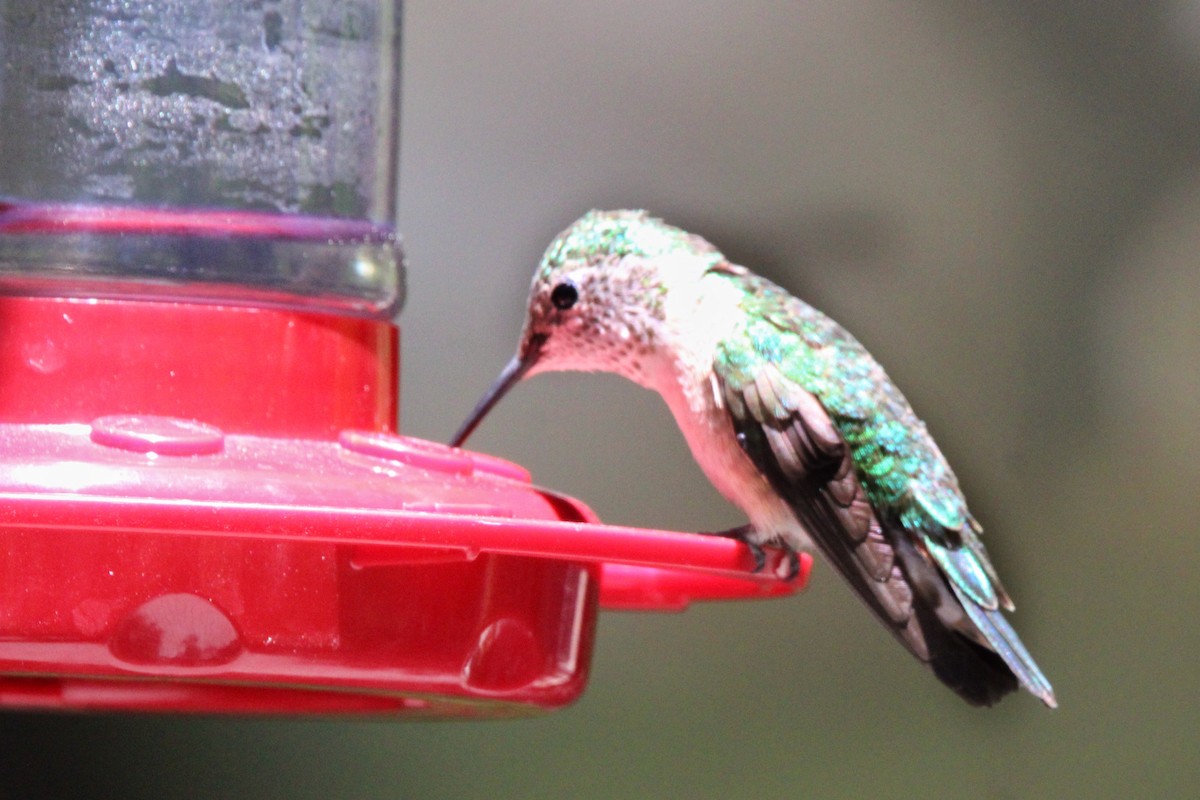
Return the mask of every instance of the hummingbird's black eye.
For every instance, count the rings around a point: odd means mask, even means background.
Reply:
[[[569,280],[565,280],[553,287],[550,297],[552,304],[558,309],[564,311],[569,309],[578,301],[578,291],[574,283]]]

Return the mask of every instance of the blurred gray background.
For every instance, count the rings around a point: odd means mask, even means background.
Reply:
[[[855,331],[906,392],[956,467],[1018,608],[1013,622],[1057,688],[1062,709],[1051,713],[1025,694],[986,712],[968,708],[898,648],[821,563],[804,595],[784,601],[696,606],[682,615],[603,615],[589,691],[575,707],[540,719],[483,723],[321,722],[11,715],[0,734],[0,796],[684,798],[839,797],[1193,797],[1200,774],[1200,593],[1196,581],[1200,504],[1200,3],[720,1],[460,3],[411,0],[406,10],[401,215],[409,259],[409,301],[403,313],[402,430],[444,442],[513,350],[532,268],[551,237],[589,207],[642,207],[711,239],[730,256],[784,284]],[[538,481],[582,498],[608,522],[707,531],[743,521],[707,486],[658,398],[612,377],[554,374],[521,385],[476,434],[471,446],[526,464]]]

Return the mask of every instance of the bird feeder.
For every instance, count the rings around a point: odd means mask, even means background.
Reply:
[[[0,707],[226,713],[356,713],[487,717],[546,710],[574,701],[585,687],[599,609],[678,611],[697,600],[776,597],[801,588],[810,562],[793,584],[753,570],[745,545],[723,538],[602,525],[581,502],[535,486],[524,469],[499,458],[397,435],[399,330],[392,322],[403,301],[403,268],[395,218],[400,2],[372,0],[229,5],[196,0],[132,3],[15,1],[0,16],[0,433]]]

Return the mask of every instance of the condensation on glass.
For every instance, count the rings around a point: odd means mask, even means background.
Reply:
[[[267,0],[232,2],[197,0],[0,0],[0,292],[137,296],[294,306],[389,318],[402,304],[402,260],[394,225],[398,151],[400,0]]]

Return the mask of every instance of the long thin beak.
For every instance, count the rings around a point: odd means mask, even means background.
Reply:
[[[536,363],[541,353],[546,336],[533,336],[523,345],[518,353],[509,362],[450,441],[451,446],[460,447],[480,423],[486,415],[512,387],[518,383]]]

